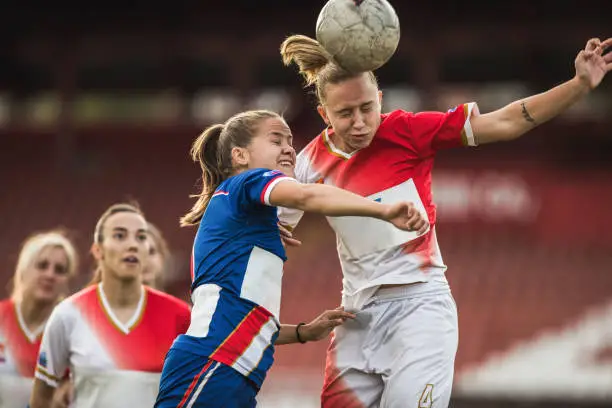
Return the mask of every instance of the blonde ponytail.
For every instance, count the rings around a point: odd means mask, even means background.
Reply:
[[[305,78],[306,86],[314,86],[317,97],[321,104],[325,104],[325,87],[329,84],[338,84],[347,80],[366,74],[373,83],[378,86],[377,80],[373,72],[369,71],[365,73],[355,72],[349,72],[335,63],[333,58],[330,53],[326,51],[320,43],[314,39],[304,35],[292,35],[284,40],[280,47],[280,52],[283,63],[287,66],[294,62],[298,67],[300,74]]]
[[[319,72],[329,64],[333,62],[331,55],[323,48],[319,42],[305,35],[293,35],[284,40],[280,47],[280,51],[283,62],[287,67],[293,62],[299,67],[299,71],[304,77],[308,86],[316,84]]]

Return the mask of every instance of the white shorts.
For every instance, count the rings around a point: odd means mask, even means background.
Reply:
[[[381,289],[357,315],[356,319],[336,328],[328,350],[324,384],[321,398],[322,408],[445,408],[449,404],[452,387],[455,356],[458,344],[458,323],[456,306],[447,284],[425,283],[414,285]]]

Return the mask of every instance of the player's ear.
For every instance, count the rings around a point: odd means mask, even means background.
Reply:
[[[379,104],[382,106],[383,94],[382,90],[379,90],[378,93]]]
[[[318,105],[317,108],[317,110],[319,114],[327,126],[331,125],[330,124],[329,119],[327,115],[327,113],[323,105]]]
[[[241,147],[235,146],[234,148],[233,146],[231,153],[232,161],[236,166],[237,167],[248,167],[249,159],[249,153],[247,149]]]
[[[92,245],[90,251],[92,255],[96,261],[100,261],[103,257],[102,249],[100,245],[101,244],[95,243],[93,244]]]

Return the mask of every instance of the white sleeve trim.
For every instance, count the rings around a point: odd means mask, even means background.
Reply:
[[[477,146],[478,143],[475,137],[472,129],[470,120],[473,114],[478,117],[479,113],[478,105],[474,102],[465,104],[464,110],[465,114],[465,121],[463,129],[464,130],[468,146]]]
[[[290,181],[297,182],[297,180],[291,177],[285,176],[280,176],[272,181],[265,187],[266,189],[264,192],[264,204],[269,205],[267,206],[272,206],[269,201],[270,195],[275,186],[280,182],[285,180]]]
[[[35,372],[35,378],[39,379],[51,387],[56,388],[60,385],[59,384],[60,379],[56,377],[51,374],[44,368],[39,365],[37,365]]]

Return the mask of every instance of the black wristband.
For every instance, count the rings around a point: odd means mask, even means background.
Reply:
[[[300,335],[299,330],[300,326],[302,326],[306,324],[307,323],[301,322],[297,324],[296,327],[295,332],[296,330],[296,337],[298,341],[299,342],[303,344],[307,342],[307,341],[302,339]]]

